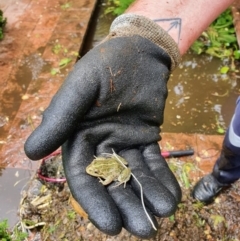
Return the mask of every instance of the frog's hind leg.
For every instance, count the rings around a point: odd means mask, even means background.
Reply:
[[[113,180],[113,178],[111,176],[109,177],[104,180],[99,177],[97,178],[99,178],[99,182],[100,182],[104,185],[106,185],[110,184]]]
[[[118,182],[120,182],[115,186],[118,186],[122,184],[124,184],[124,188],[126,187],[126,183],[130,180],[131,176],[131,169],[129,168],[125,168],[121,173],[118,178]]]
[[[123,184],[125,189],[127,181],[123,181],[125,182],[119,182],[115,185],[113,186],[114,188],[119,186]]]

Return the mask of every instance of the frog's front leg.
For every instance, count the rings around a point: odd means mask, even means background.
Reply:
[[[109,176],[104,180],[102,180],[99,176],[99,183],[100,181],[103,185],[107,185],[111,183],[114,179],[114,177],[110,176]]]

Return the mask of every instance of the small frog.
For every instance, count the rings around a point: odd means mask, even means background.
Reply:
[[[124,187],[126,186],[126,182],[130,180],[131,174],[131,169],[124,166],[128,164],[126,160],[123,158],[115,154],[114,155],[110,154],[109,156],[105,156],[95,157],[95,158],[91,163],[91,164],[86,167],[86,171],[88,174],[99,178],[101,183],[104,185],[108,185],[109,184],[113,181],[117,181],[120,183],[116,186],[123,184],[121,183],[124,183]],[[100,179],[102,178],[106,180],[104,180]]]

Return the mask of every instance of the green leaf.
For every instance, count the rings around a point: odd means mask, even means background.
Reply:
[[[51,69],[51,73],[50,71],[51,75],[55,76],[53,75],[56,75],[58,72],[59,74],[59,69],[58,68],[55,68]]]
[[[196,40],[198,41],[196,41],[192,44],[191,48],[195,53],[199,54],[203,53],[204,49],[204,44],[200,41]]]
[[[74,219],[76,215],[77,214],[73,211],[69,211],[67,215],[69,218],[70,219]]]
[[[190,187],[190,183],[186,172],[183,170],[182,171],[180,176],[183,183],[185,187],[185,188],[189,188]]]
[[[175,216],[173,215],[172,214],[169,218],[169,219],[172,223],[175,219]]]
[[[110,5],[112,6],[110,6],[106,9],[104,13],[106,14],[110,13],[114,15],[119,15],[123,13],[129,6],[133,1],[134,3],[134,0],[108,0],[108,4]]]
[[[12,240],[10,235],[8,231],[8,223],[6,219],[2,221],[0,221],[0,239],[1,237],[0,241],[1,240],[11,241]]]
[[[240,50],[235,50],[233,53],[235,59],[240,59]]]
[[[59,67],[62,68],[66,67],[66,65],[67,65],[73,60],[70,58],[64,58],[60,60]]]
[[[72,56],[80,57],[79,53],[75,51],[71,53],[74,55]]]
[[[211,47],[207,49],[206,52],[207,53],[210,55],[214,56],[218,58],[222,58],[224,56],[222,56],[220,52],[219,54],[219,49],[215,47]]]
[[[58,54],[61,50],[62,47],[61,44],[55,44],[52,49],[52,51],[54,54]]]
[[[110,13],[113,13],[115,8],[116,7],[108,7],[104,12],[105,16],[106,15]]]
[[[2,40],[4,36],[4,33],[3,33],[5,26],[7,22],[7,19],[3,17],[3,12],[0,8],[0,40]]]
[[[198,42],[193,44],[191,48],[194,52],[198,54],[202,53],[206,53],[210,55],[221,59],[226,58],[240,59],[240,52],[235,52],[238,48],[237,40],[233,23],[233,19],[232,14],[230,9],[228,9],[220,15],[218,17],[200,36],[197,41],[201,42],[204,47],[200,46]]]
[[[61,4],[61,9],[65,10],[71,7],[71,3],[66,3],[62,5]]]
[[[225,132],[225,130],[223,128],[219,127],[218,126],[217,133],[222,134],[226,133]]]
[[[212,220],[215,228],[217,228],[218,225],[222,223],[225,223],[226,221],[224,217],[219,215],[211,215],[210,217]]]
[[[236,38],[235,35],[231,34],[223,34],[218,37],[218,41],[225,43],[231,43],[236,42]]]
[[[221,74],[225,74],[229,71],[229,67],[227,66],[223,66],[222,68],[221,66],[220,72]]]

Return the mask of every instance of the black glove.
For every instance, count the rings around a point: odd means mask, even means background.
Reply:
[[[152,238],[156,233],[143,210],[140,198],[139,186],[132,177],[125,189],[122,184],[116,188],[114,183],[106,187],[101,184],[97,178],[90,176],[86,173],[86,167],[94,158],[102,153],[112,153],[112,149],[127,160],[132,171],[143,186],[144,200],[153,221],[157,226],[154,216],[165,217],[173,214],[181,198],[181,190],[175,178],[162,156],[157,142],[160,140],[159,127],[163,121],[163,114],[167,92],[167,86],[170,70],[174,68],[179,60],[178,48],[172,39],[157,24],[146,18],[130,14],[126,14],[117,18],[112,24],[108,38],[102,43],[89,52],[77,62],[73,70],[66,79],[61,88],[53,98],[49,106],[44,112],[42,123],[31,135],[25,144],[25,151],[28,157],[34,160],[41,159],[55,150],[62,145],[63,163],[67,181],[73,196],[88,214],[93,224],[102,231],[110,235],[117,235],[123,227],[133,234],[142,238]]]

